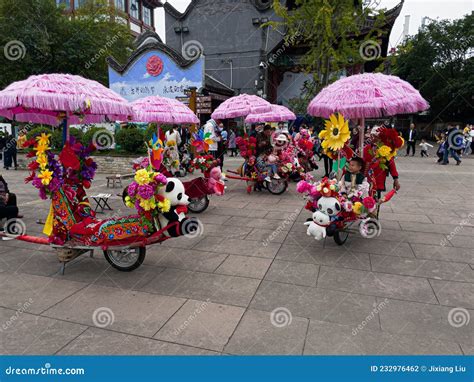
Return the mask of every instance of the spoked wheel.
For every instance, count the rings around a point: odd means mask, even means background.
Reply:
[[[275,195],[279,195],[285,192],[288,186],[288,184],[286,180],[282,179],[276,179],[272,178],[270,182],[265,182],[266,187],[269,192]]]
[[[205,211],[208,208],[209,204],[209,197],[206,195],[202,196],[204,197],[198,198],[189,199],[188,210],[194,213],[201,213]]]
[[[141,265],[145,259],[146,251],[146,247],[138,247],[134,248],[130,248],[114,250],[104,250],[104,255],[108,262],[115,268],[120,271],[127,272],[133,271]]]

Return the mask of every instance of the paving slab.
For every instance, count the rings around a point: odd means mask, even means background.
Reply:
[[[245,307],[249,304],[261,280],[225,275],[186,271],[174,269],[167,269],[148,284],[140,289],[142,291],[166,295],[196,299],[213,302]]]
[[[40,276],[18,273],[14,274],[0,273],[0,304],[4,307],[13,309],[17,309],[25,304],[29,305],[26,312],[39,314],[45,310],[77,292],[88,285],[83,283]]]
[[[441,305],[474,309],[474,283],[462,282],[444,281],[436,280],[429,280],[437,297]]]
[[[60,355],[214,355],[218,353],[202,349],[165,342],[153,339],[136,336],[97,328],[89,328],[57,353]]]
[[[237,255],[251,256],[269,258],[274,258],[280,247],[280,244],[272,242],[264,243],[262,241],[234,239],[223,239],[218,241],[210,240],[207,238],[197,245],[196,245],[195,249],[220,253]]]
[[[50,317],[101,328],[105,328],[126,333],[152,337],[171,316],[184,304],[185,299],[135,291],[129,291],[108,287],[92,285],[71,297],[66,299],[43,313],[44,316]]]
[[[26,313],[19,310],[15,310],[0,308],[0,321],[2,325],[0,332],[0,351],[2,355],[20,355],[24,354],[33,355],[47,355],[55,353],[87,329],[87,327],[80,325]]]
[[[318,280],[318,287],[323,288],[378,296],[430,303],[436,303],[436,298],[427,279],[414,277],[395,275],[383,273],[337,268],[322,266],[320,272]]]
[[[245,313],[225,349],[226,353],[242,355],[301,355],[302,353],[306,335],[308,319],[294,316],[285,316],[285,312],[281,312],[281,320],[277,316],[267,312],[249,309]]]
[[[155,338],[170,342],[183,344],[216,351],[222,351],[234,331],[244,312],[243,308],[214,303],[207,301],[188,300],[182,307],[165,325],[155,336]]]
[[[462,353],[457,343],[449,341],[444,341],[434,338],[429,338],[425,336],[412,335],[393,334],[381,331],[376,331],[366,328],[359,330],[353,327],[325,322],[311,320],[305,345],[304,354],[324,355],[329,354],[338,355],[342,354],[351,355],[371,355],[375,354],[396,355],[442,355],[449,354],[458,355]]]
[[[262,279],[269,268],[272,261],[271,259],[261,258],[246,256],[229,255],[225,261],[218,267],[215,273],[229,275],[247,277],[253,278]]]
[[[293,316],[297,316],[307,318],[313,318],[319,320],[347,324],[357,325],[364,320],[373,311],[376,306],[376,297],[353,294],[349,293],[281,283],[269,281],[262,281],[249,308],[271,312],[277,309],[285,308],[289,310]],[[375,330],[379,329],[379,324],[377,320],[373,320],[367,325]]]
[[[268,272],[265,276],[266,281],[267,280],[299,285],[311,286],[315,287],[317,281],[319,270],[319,266],[314,264],[309,264],[277,260],[274,260]]]

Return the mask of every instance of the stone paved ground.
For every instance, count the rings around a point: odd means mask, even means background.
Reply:
[[[303,223],[309,214],[302,209],[304,203],[292,183],[290,191],[280,197],[258,192],[247,196],[243,182],[229,181],[226,196],[212,198],[210,209],[198,217],[204,225],[204,234],[196,239],[179,238],[149,248],[144,265],[132,273],[120,273],[111,268],[99,252],[95,258],[82,257],[70,264],[64,277],[58,274],[59,265],[53,252],[46,247],[12,241],[0,241],[0,345],[2,353],[15,354],[376,354],[473,354],[474,347],[474,159],[465,159],[462,166],[437,166],[432,159],[400,157],[398,161],[403,189],[391,202],[383,206],[381,215],[382,233],[378,238],[364,239],[357,235],[351,236],[345,246],[339,247],[330,239],[320,243],[305,235]],[[35,224],[37,218],[46,218],[48,203],[37,200],[33,187],[22,185],[25,173],[9,171],[4,175],[20,199],[28,234],[40,233],[41,227]],[[106,191],[104,177],[99,176],[92,191]],[[119,199],[113,201],[114,214],[127,214]],[[104,320],[93,323],[93,315],[101,307]],[[113,323],[106,321],[113,314]]]

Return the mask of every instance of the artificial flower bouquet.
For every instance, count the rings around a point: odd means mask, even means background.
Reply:
[[[212,155],[197,155],[191,162],[191,168],[190,166],[191,171],[198,170],[205,174],[205,173],[209,173],[210,170],[217,165],[217,162]]]
[[[236,144],[239,149],[240,153],[240,154],[243,158],[248,159],[251,157],[256,155],[256,153],[257,141],[255,137],[250,137],[246,134],[245,133],[244,137],[237,137],[236,140]]]

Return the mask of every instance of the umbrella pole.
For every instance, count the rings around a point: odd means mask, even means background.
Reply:
[[[359,155],[363,160],[364,154],[364,144],[365,126],[365,119],[363,118],[360,119],[359,136]]]
[[[67,143],[65,142],[69,142],[69,133],[68,122],[67,113],[66,115],[62,122],[63,141],[63,146]]]

